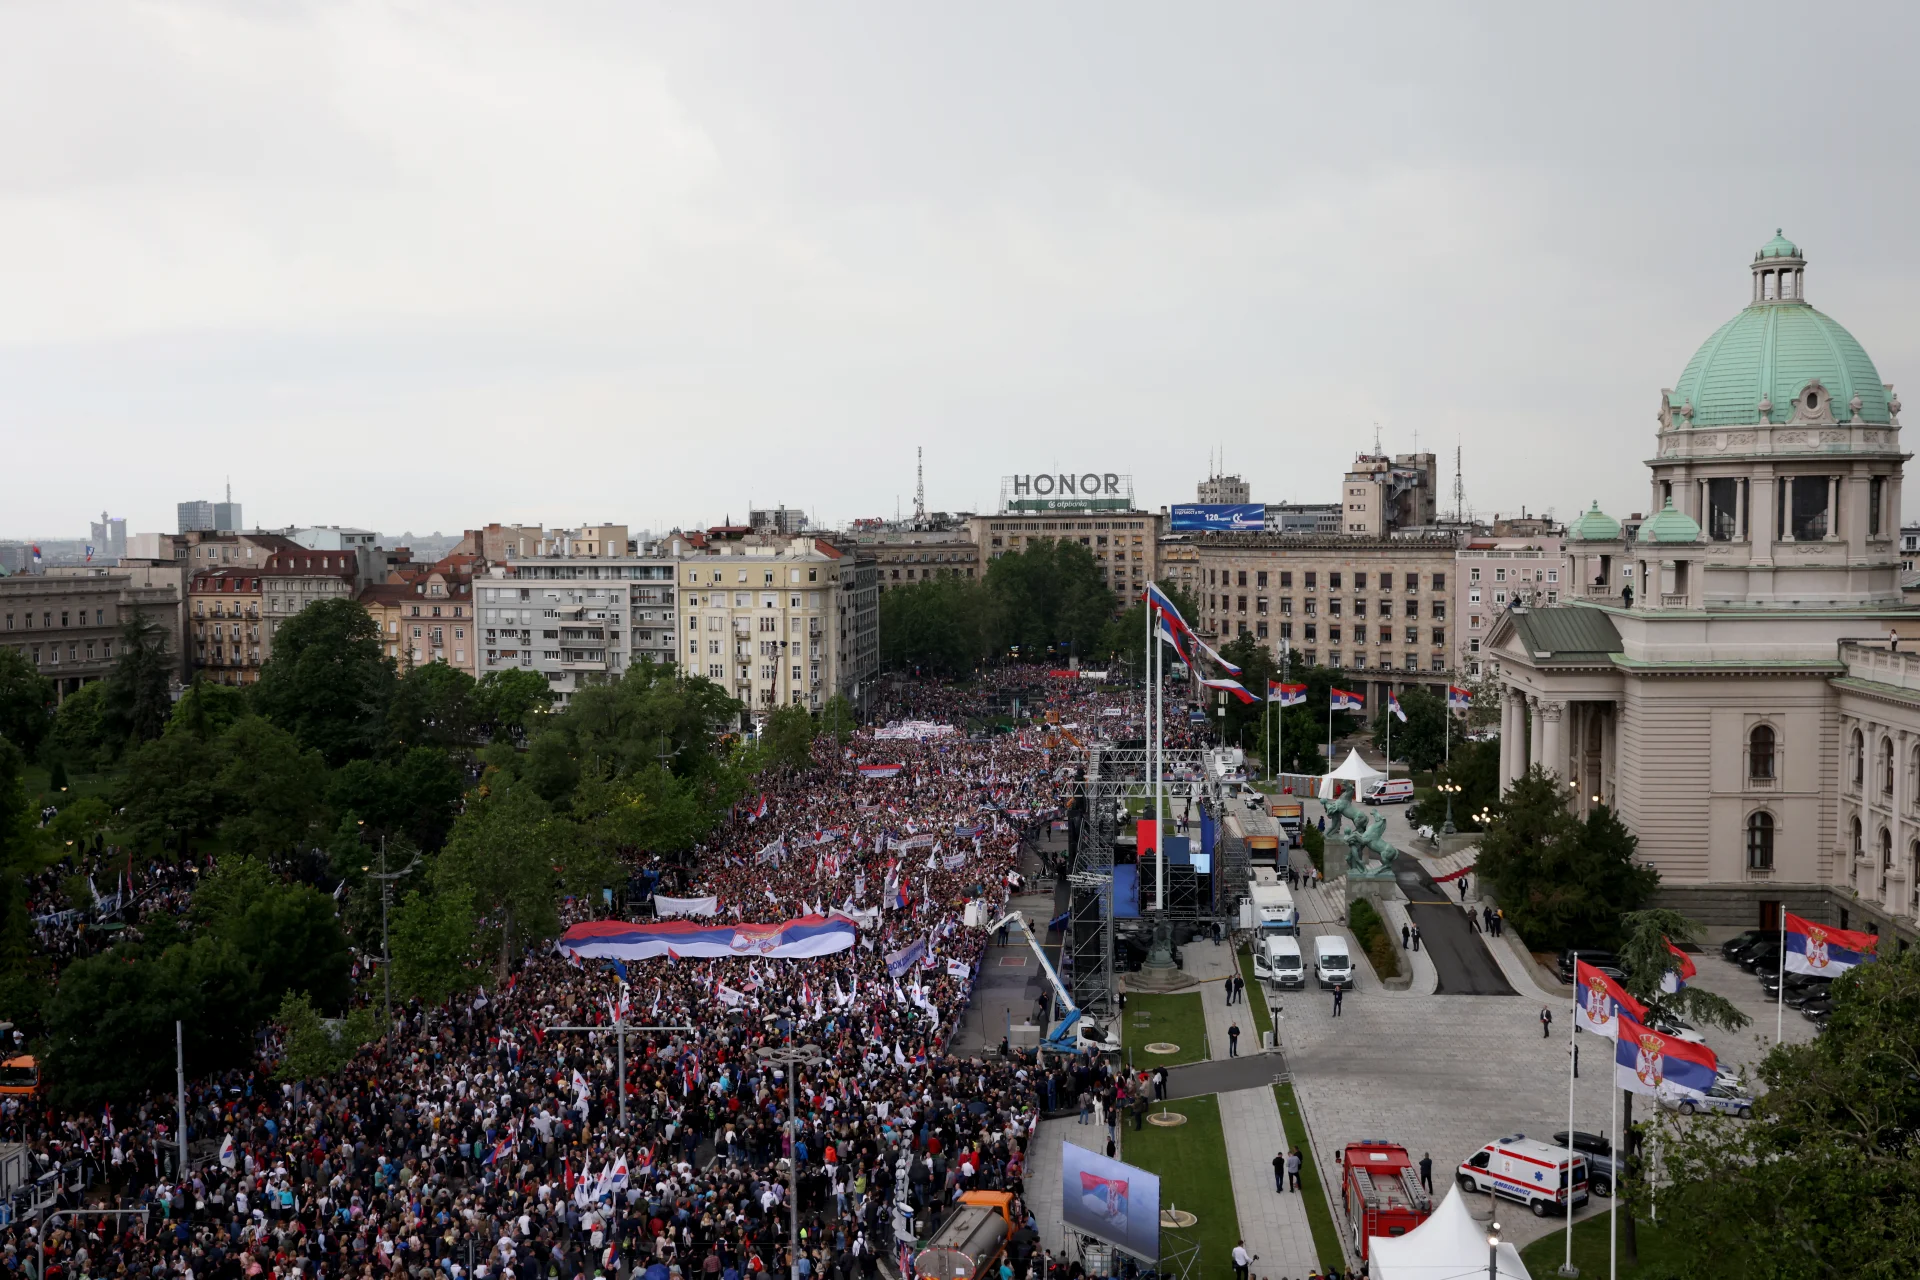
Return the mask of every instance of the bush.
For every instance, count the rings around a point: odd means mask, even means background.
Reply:
[[[1324,856],[1325,840],[1324,835],[1317,827],[1303,820],[1302,829],[1302,844],[1311,858],[1315,867],[1324,875]]]
[[[1373,967],[1377,976],[1383,980],[1398,976],[1400,971],[1399,950],[1372,903],[1364,899],[1356,899],[1349,909],[1349,926]]]

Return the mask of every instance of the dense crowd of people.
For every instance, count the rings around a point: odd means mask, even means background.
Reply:
[[[1084,1094],[1117,1119],[1144,1097],[1145,1082],[1116,1079],[1107,1065],[1048,1062],[1006,1051],[961,1057],[948,1051],[990,933],[1018,877],[1022,846],[1063,812],[1070,773],[1056,737],[1037,732],[969,736],[1013,678],[991,678],[967,689],[915,684],[898,692],[892,715],[944,727],[905,737],[861,731],[843,747],[823,735],[811,769],[776,776],[661,881],[678,896],[716,898],[722,921],[769,921],[839,909],[862,922],[853,949],[805,960],[667,958],[627,962],[624,984],[608,961],[579,961],[546,947],[518,958],[504,989],[476,988],[444,1006],[398,1008],[393,1030],[327,1081],[275,1083],[271,1039],[254,1071],[188,1083],[189,1170],[179,1171],[173,1098],[92,1115],[20,1114],[20,1128],[39,1166],[83,1160],[91,1185],[61,1201],[66,1213],[0,1228],[0,1271],[10,1280],[321,1278],[515,1280],[645,1274],[647,1280],[734,1280],[797,1268],[809,1280],[867,1275],[896,1250],[896,1206],[922,1230],[965,1190],[1009,1190],[1021,1221],[1028,1140],[1043,1109],[1068,1109]],[[1090,720],[1122,700],[1064,680],[1030,690],[1065,720]],[[1020,1274],[1048,1267],[1023,1231],[1012,1256]],[[624,1035],[555,1029],[607,1026],[617,1017],[643,1029]],[[146,1208],[145,1214],[103,1216],[101,1207]]]

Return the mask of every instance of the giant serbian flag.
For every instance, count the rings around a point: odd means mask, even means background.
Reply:
[[[1631,1092],[1669,1098],[1700,1097],[1713,1085],[1717,1071],[1717,1059],[1710,1047],[1651,1030],[1630,1018],[1622,1017],[1615,1045],[1616,1085]]]
[[[776,958],[813,958],[851,949],[857,937],[853,921],[841,916],[808,915],[777,923],[717,925],[678,920],[638,923],[614,920],[587,921],[568,927],[556,944],[563,953],[590,958],[645,959],[666,956],[670,950],[680,957],[715,958],[729,956],[752,956]]]
[[[1878,936],[1863,932],[1838,929],[1812,922],[1791,913],[1786,913],[1784,967],[1788,972],[1836,976],[1862,964],[1872,962],[1877,958]]]
[[[1645,1007],[1628,993],[1615,981],[1584,961],[1575,960],[1575,985],[1577,1010],[1576,1025],[1579,1029],[1614,1039],[1620,1034],[1620,1025],[1623,1018],[1636,1022],[1646,1017]]]

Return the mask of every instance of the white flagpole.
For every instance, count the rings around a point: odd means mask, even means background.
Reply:
[[[1165,911],[1164,897],[1166,860],[1161,776],[1164,735],[1165,706],[1162,698],[1161,675],[1164,664],[1163,646],[1155,635],[1153,646],[1153,697],[1156,712],[1155,731],[1151,752],[1152,770],[1152,795],[1155,812],[1156,889],[1155,911]]]
[[[1622,1192],[1619,1182],[1622,1159],[1619,1143],[1619,1089],[1610,1083],[1610,1091],[1612,1095],[1612,1108],[1609,1131],[1609,1141],[1613,1156],[1612,1194],[1609,1209],[1609,1249],[1610,1255],[1609,1272],[1610,1280],[1617,1280],[1617,1245],[1618,1207]]]
[[[1565,1206],[1567,1221],[1565,1265],[1561,1274],[1570,1275],[1575,1274],[1572,1268],[1571,1255],[1573,1220],[1572,1184],[1574,1115],[1574,1073],[1577,1050],[1576,1038],[1578,1027],[1577,1001],[1579,984],[1577,948],[1573,953],[1575,962],[1573,990],[1570,999],[1569,1024],[1569,1123],[1567,1143],[1566,1197]]]
[[[1392,708],[1394,697],[1390,679],[1387,685],[1387,701],[1385,706],[1386,738],[1386,757],[1384,762],[1388,779],[1391,780],[1391,727],[1394,717]]]

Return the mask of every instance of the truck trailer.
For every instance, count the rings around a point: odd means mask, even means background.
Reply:
[[[953,1212],[939,1225],[913,1262],[914,1275],[922,1280],[970,1280],[992,1272],[1013,1231],[1010,1216],[1011,1194],[1006,1192],[974,1191],[965,1193]]]

